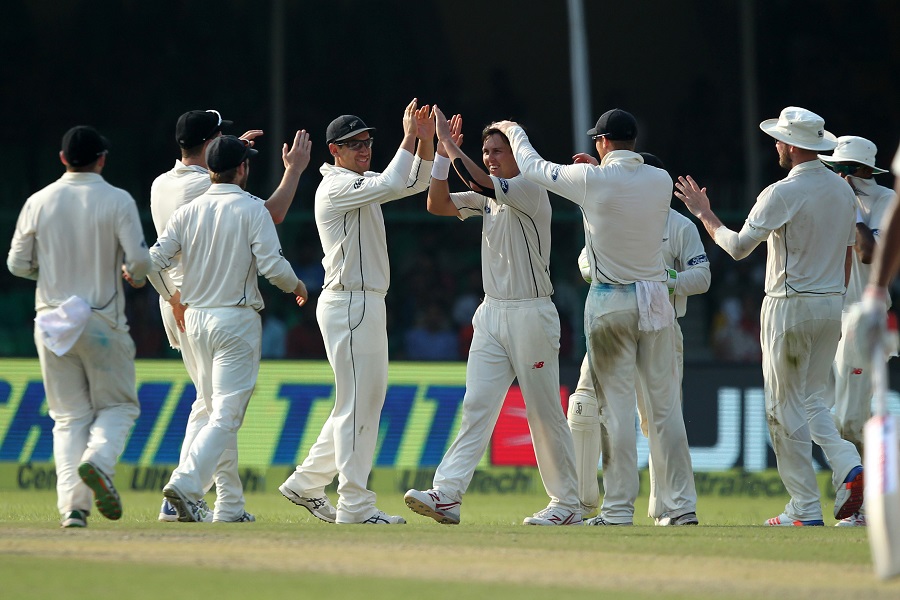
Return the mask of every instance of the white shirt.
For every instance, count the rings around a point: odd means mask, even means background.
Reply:
[[[677,317],[682,317],[686,312],[687,296],[704,293],[709,289],[711,278],[710,265],[696,225],[689,219],[675,210],[670,208],[667,222],[666,235],[663,240],[662,251],[666,265],[678,272],[674,293],[672,297]]]
[[[672,179],[665,171],[645,164],[639,154],[624,149],[608,153],[598,166],[586,164],[560,165],[543,160],[533,148],[521,127],[515,126],[507,132],[517,162],[524,177],[568,199],[582,208],[588,257],[595,282],[621,284],[629,284],[638,281],[665,282],[667,278],[660,242],[664,236],[673,187]]]
[[[180,253],[184,276],[181,292],[181,303],[195,308],[250,307],[257,311],[265,307],[257,284],[257,272],[285,292],[293,292],[299,282],[291,266],[283,256],[275,226],[262,200],[248,193],[235,184],[212,184],[208,192],[174,212],[150,253],[156,267],[161,270],[169,268],[174,257]],[[165,277],[158,273],[149,273],[150,281],[165,300],[175,291],[166,285]]]
[[[324,290],[351,291],[367,290],[386,293],[390,283],[390,272],[383,215],[381,209],[381,204],[409,196],[427,189],[430,182],[431,161],[425,161],[403,149],[399,149],[383,173],[367,172],[361,175],[353,171],[326,163],[320,169],[323,179],[317,189],[315,199],[315,219],[324,254],[322,263],[325,270]]]
[[[152,218],[158,236],[162,234],[168,221],[176,209],[190,202],[206,192],[212,184],[208,170],[201,166],[195,165],[186,165],[177,159],[173,168],[157,177],[151,185],[150,200]],[[180,264],[180,257],[175,257],[169,270],[168,274],[176,286],[181,287],[183,275]]]
[[[15,275],[37,280],[35,307],[37,311],[58,306],[74,294],[84,300],[113,327],[127,329],[124,308],[121,268],[124,259],[129,272],[136,281],[144,280],[151,265],[135,201],[128,192],[110,185],[100,174],[67,172],[58,180],[29,197],[19,215],[7,260],[8,269]]]
[[[794,166],[785,178],[772,184],[761,192],[746,221],[750,236],[758,241],[767,240],[767,268],[765,286],[766,294],[773,297],[809,296],[843,294],[844,290],[846,248],[855,244],[856,201],[850,186],[817,159]]]
[[[893,190],[879,185],[872,179],[862,179],[851,176],[852,183],[856,190],[856,205],[861,221],[871,230],[876,242],[880,244],[880,229],[884,216],[895,196]],[[844,305],[848,307],[853,303],[861,300],[863,292],[869,280],[871,265],[862,263],[856,252],[852,252],[852,268]],[[887,297],[888,307],[890,309],[890,297]]]
[[[518,175],[510,179],[492,177],[496,200],[474,192],[452,193],[451,197],[460,214],[462,220],[475,215],[483,216],[482,257],[482,275],[484,290],[487,296],[502,300],[519,300],[550,296],[553,292],[549,271],[551,208],[546,190]]]

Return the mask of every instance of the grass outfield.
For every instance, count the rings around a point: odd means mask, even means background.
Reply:
[[[854,598],[900,598],[900,581],[881,583],[874,577],[864,528],[770,528],[749,525],[779,514],[785,499],[700,497],[700,527],[656,528],[642,515],[631,528],[544,528],[520,526],[523,517],[543,507],[547,499],[534,495],[468,495],[463,506],[461,526],[441,526],[408,510],[398,495],[381,494],[378,506],[408,519],[407,526],[364,527],[331,525],[320,522],[274,493],[248,495],[248,509],[259,517],[255,524],[190,524],[157,522],[160,494],[148,492],[126,492],[124,517],[116,523],[93,514],[86,530],[60,530],[53,492],[5,491],[0,495],[0,595],[3,599],[167,599],[212,597],[216,600],[258,598],[479,598],[504,599],[591,598],[723,598]],[[646,499],[638,504],[636,514],[646,515]]]

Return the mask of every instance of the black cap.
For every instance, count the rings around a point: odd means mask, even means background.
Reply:
[[[617,108],[605,112],[598,120],[594,128],[587,131],[588,136],[597,136],[602,135],[608,139],[613,140],[634,140],[637,136],[637,125],[634,116],[628,112]]]
[[[243,140],[231,135],[224,135],[213,140],[206,149],[206,161],[210,171],[216,173],[222,173],[238,167],[246,160],[258,154],[257,150],[250,148]]]
[[[656,155],[646,152],[640,152],[640,154],[644,160],[644,164],[658,168],[664,170],[666,169],[663,162]]]
[[[68,164],[75,167],[90,165],[99,159],[99,157],[109,150],[110,146],[109,141],[91,126],[75,126],[67,131],[62,138],[62,152]]]
[[[362,119],[353,115],[342,115],[331,122],[328,126],[326,132],[326,142],[331,143],[349,138],[365,131],[370,131],[374,132],[375,128],[366,126]]]
[[[177,121],[175,134],[176,140],[181,148],[192,148],[200,145],[220,131],[225,127],[232,125],[232,121],[222,119],[220,113],[215,110],[192,110],[181,115]]]

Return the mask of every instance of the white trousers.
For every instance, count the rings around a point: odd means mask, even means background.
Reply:
[[[384,295],[376,292],[323,290],[317,305],[317,318],[323,337],[329,362],[335,375],[335,405],[305,460],[284,483],[302,497],[316,497],[324,495],[324,489],[338,475],[338,499],[336,523],[356,523],[364,521],[375,514],[375,493],[366,488],[378,438],[379,421],[387,390],[388,356]]]
[[[863,431],[866,422],[871,416],[871,402],[873,394],[872,383],[872,374],[870,370],[849,362],[844,342],[847,337],[846,324],[842,317],[842,328],[841,339],[838,344],[824,399],[826,408],[833,409],[833,419],[841,437],[853,443],[862,455]]]
[[[208,425],[210,413],[205,400],[201,394],[196,360],[186,338],[186,333],[181,331],[177,326],[171,305],[160,297],[159,301],[162,319],[167,337],[172,347],[180,351],[187,372],[196,390],[196,398],[192,404],[180,453],[179,464],[186,461],[193,441],[204,426]],[[243,515],[245,503],[240,479],[236,445],[223,451],[213,479],[204,484],[204,493],[208,492],[214,482],[216,486],[215,520],[231,521]]]
[[[679,502],[670,496],[668,487],[662,490],[657,486],[658,469],[654,468],[654,463],[651,455],[648,461],[649,482],[650,484],[648,514],[651,518],[657,518],[665,514],[672,516],[680,516],[678,509]],[[640,428],[645,437],[649,437],[649,425],[646,406],[648,400],[645,385],[640,377],[636,377],[636,401],[640,422]],[[596,394],[594,390],[589,361],[586,354],[582,364],[578,381],[574,396],[578,394],[586,395],[596,400]],[[676,358],[679,387],[683,403],[683,392],[681,386],[683,379],[683,334],[677,319],[675,323]],[[595,490],[591,497],[599,497],[599,487],[595,474],[590,481],[580,482],[579,488],[584,489],[588,486]],[[674,489],[681,489],[685,486],[679,483]],[[666,451],[664,455],[670,454]]]
[[[185,318],[187,346],[195,360],[198,391],[205,403],[208,420],[197,432],[170,480],[190,501],[197,501],[202,497],[218,469],[237,470],[237,435],[258,376],[260,358],[261,324],[259,315],[250,308],[188,308]],[[242,515],[244,502],[241,483],[239,478],[218,496],[215,517],[226,521]]]
[[[833,470],[832,482],[836,488],[855,466],[861,465],[860,456],[853,444],[841,438],[823,398],[841,331],[841,296],[834,296],[777,298],[765,296],[761,310],[761,337],[767,418],[780,476],[791,498],[784,511],[792,519],[807,520],[822,519],[820,496],[812,461],[812,440],[821,447]]]
[[[654,332],[639,332],[635,285],[611,285],[594,283],[590,289],[585,308],[585,329],[588,333],[588,353],[594,387],[601,408],[603,472],[605,493],[599,516],[612,523],[630,523],[633,519],[634,505],[639,489],[636,440],[634,421],[636,373],[642,378],[646,392],[644,406],[648,428],[649,447],[658,499],[668,504],[656,517],[666,512],[673,516],[696,511],[696,495],[689,448],[681,408],[679,375],[677,365],[676,335],[674,324]]]
[[[580,509],[576,486],[573,440],[560,401],[558,360],[560,327],[557,311],[550,298],[514,301],[502,301],[487,297],[477,309],[473,318],[474,333],[467,364],[466,389],[462,407],[462,420],[458,435],[447,451],[435,473],[434,487],[457,501],[461,500],[486,449],[509,387],[516,377],[526,405],[526,415],[531,433],[538,466],[551,505],[558,505],[574,511]]]
[[[93,493],[81,480],[77,470],[80,463],[89,461],[112,479],[117,461],[123,451],[129,434],[140,412],[135,386],[134,343],[127,331],[114,329],[96,313],[91,316],[76,344],[63,357],[58,357],[43,345],[39,333],[35,330],[35,338],[50,415],[54,419],[53,442],[57,479],[58,511],[63,514],[74,509],[89,513],[93,502]]]

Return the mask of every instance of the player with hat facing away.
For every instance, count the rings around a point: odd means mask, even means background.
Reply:
[[[833,408],[833,416],[839,432],[844,439],[855,444],[861,455],[863,451],[863,427],[871,416],[872,378],[868,368],[857,360],[852,350],[846,346],[849,307],[860,300],[871,271],[871,267],[885,215],[895,197],[893,190],[877,184],[872,176],[888,172],[875,166],[877,148],[870,140],[856,136],[842,136],[837,138],[837,145],[831,155],[818,154],[818,158],[843,178],[851,188],[856,198],[856,239],[842,317],[842,335],[838,345],[825,399],[826,407]],[[860,511],[838,522],[837,526],[866,526],[864,511]],[[890,298],[887,298],[886,310],[890,308]]]
[[[116,464],[140,410],[135,385],[134,344],[128,332],[119,264],[140,287],[151,265],[136,205],[130,194],[107,183],[102,176],[110,143],[92,127],[78,125],[64,134],[60,159],[67,169],[61,178],[28,198],[19,216],[6,264],[12,274],[37,281],[35,300],[36,316],[35,338],[50,415],[54,421],[53,441],[58,503],[62,527],[86,527],[92,495],[100,513],[110,519],[120,519],[123,505],[112,482]]]
[[[838,140],[824,128],[823,118],[803,108],[789,106],[782,110],[779,117],[760,122],[760,129],[775,139],[780,166],[790,171],[787,176],[762,191],[739,233],[726,228],[711,209],[707,192],[689,176],[677,178],[675,194],[703,224],[716,243],[737,261],[744,258],[763,241],[767,242],[766,296],[761,307],[761,335],[767,421],[780,475],[791,498],[783,513],[766,521],[769,526],[823,526],[820,496],[812,460],[812,440],[822,448],[833,471],[832,481],[836,491],[834,517],[840,520],[855,514],[863,503],[863,473],[860,456],[853,444],[841,438],[823,398],[841,332],[843,296],[849,278],[852,248],[856,239],[855,226],[856,202],[851,188],[821,162],[816,152],[834,150]]]
[[[233,121],[223,119],[218,110],[191,110],[181,115],[176,122],[175,137],[181,151],[181,159],[176,161],[173,168],[157,177],[152,184],[150,198],[152,216],[157,235],[161,235],[171,215],[179,208],[205,193],[212,184],[206,161],[206,149]],[[206,402],[200,394],[196,365],[190,349],[176,323],[176,311],[180,305],[176,293],[172,303],[159,298],[160,309],[167,338],[173,348],[180,350],[185,367],[198,394],[191,407],[180,455],[180,462],[185,460],[193,439],[209,419]],[[291,149],[285,144],[283,148],[284,175],[280,185],[266,202],[265,206],[276,224],[282,222],[292,202],[301,175],[308,164],[311,145],[305,129],[297,132]],[[234,520],[242,516],[244,503],[238,473],[237,448],[225,450],[215,476],[217,498],[214,515],[202,500],[198,503],[205,520]],[[177,512],[167,501],[163,500],[159,515],[159,521],[177,521]],[[174,284],[179,288],[182,281],[181,257],[176,257],[168,273]],[[253,147],[255,139],[263,134],[263,130],[249,130],[239,137]],[[207,490],[211,488],[213,480],[206,485]]]
[[[258,375],[261,339],[260,311],[265,307],[257,285],[257,272],[284,291],[296,295],[298,305],[302,306],[308,297],[307,290],[283,255],[273,221],[261,200],[245,191],[250,169],[250,159],[258,153],[246,141],[232,136],[219,136],[206,149],[206,159],[213,182],[208,191],[174,213],[150,253],[157,270],[148,274],[150,281],[164,300],[184,305],[183,319],[176,310],[176,324],[187,334],[183,336],[195,361],[199,394],[207,405],[208,421],[196,434],[184,459],[180,463],[163,489],[163,495],[176,509],[179,522],[204,521],[204,513],[198,504],[222,460],[223,452],[237,449],[237,436]],[[182,286],[176,289],[166,271],[180,253],[183,275]],[[226,516],[217,512],[218,520],[253,521],[240,502],[236,512]],[[235,484],[241,501],[243,497],[239,479]]]
[[[591,374],[609,437],[603,472],[605,492],[599,515],[584,522],[589,525],[631,525],[639,486],[636,438],[634,423],[636,370],[646,385],[649,444],[653,462],[665,470],[656,482],[659,497],[672,502],[651,517],[676,519],[696,512],[696,496],[689,449],[681,410],[675,348],[675,311],[669,300],[668,273],[661,251],[672,192],[672,179],[664,170],[644,164],[644,159],[634,151],[638,128],[634,116],[622,109],[612,109],[600,116],[595,127],[586,133],[594,139],[600,165],[585,163],[563,165],[546,161],[533,149],[524,130],[515,123],[505,121],[494,125],[506,134],[524,177],[577,204],[582,210],[592,283],[585,306],[585,329],[588,333],[588,353]]]
[[[417,109],[416,98],[404,110],[403,121],[404,137],[391,162],[381,174],[370,170],[374,130],[355,115],[342,115],[329,124],[325,137],[335,164],[325,164],[320,168],[323,178],[315,194],[315,218],[324,253],[325,283],[317,305],[317,318],[335,378],[335,405],[306,459],[278,489],[287,499],[309,510],[316,517],[327,522],[373,524],[405,524],[401,516],[388,515],[375,506],[375,494],[366,487],[378,438],[379,420],[387,389],[388,358],[385,299],[390,280],[385,229],[381,205],[425,190],[429,184],[434,154],[434,124],[427,105]],[[324,492],[337,474],[339,500],[336,510]]]

